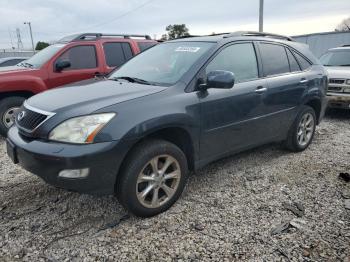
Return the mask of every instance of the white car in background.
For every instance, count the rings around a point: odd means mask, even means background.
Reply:
[[[27,57],[9,57],[5,58],[0,58],[0,67],[14,66],[15,65],[29,58]]]
[[[330,49],[324,54],[320,58],[321,63],[325,66],[328,72],[329,76],[329,83],[327,95],[329,102],[328,107],[335,108],[350,109],[350,45],[346,45],[344,46]]]

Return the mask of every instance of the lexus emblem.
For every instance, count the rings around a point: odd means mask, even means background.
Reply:
[[[17,120],[20,121],[26,116],[26,112],[25,111],[21,111],[17,116]]]

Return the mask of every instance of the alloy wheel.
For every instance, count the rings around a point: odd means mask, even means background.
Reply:
[[[309,143],[312,138],[315,126],[315,121],[313,116],[311,113],[307,113],[303,115],[299,123],[297,135],[297,140],[300,146],[305,146]]]
[[[137,197],[139,201],[144,207],[151,208],[156,208],[161,206],[168,202],[175,194],[179,185],[181,177],[181,171],[179,163],[175,158],[169,155],[160,155],[153,158],[147,163],[139,174],[137,179],[136,188]]]
[[[5,111],[5,113],[3,115],[3,120],[2,118],[3,123],[7,129],[8,128],[9,128],[14,124],[15,114],[19,109],[19,107],[12,107]]]

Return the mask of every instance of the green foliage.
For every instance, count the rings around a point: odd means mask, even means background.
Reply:
[[[48,46],[50,45],[48,43],[39,41],[36,46],[35,50],[39,50],[38,51],[43,49],[47,47]]]
[[[189,30],[186,26],[185,24],[175,24],[173,25],[168,25],[166,28],[167,34],[162,35],[162,40],[168,40],[175,39],[180,37],[189,36]]]

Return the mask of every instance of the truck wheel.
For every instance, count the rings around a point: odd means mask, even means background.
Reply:
[[[297,116],[289,132],[287,139],[285,142],[285,147],[291,151],[298,152],[305,150],[309,146],[313,139],[315,131],[316,125],[316,117],[314,109],[309,106],[304,105]]]
[[[1,100],[0,101],[0,135],[5,136],[6,138],[8,129],[13,125],[15,112],[18,110],[25,100],[25,98],[21,97],[8,97]]]
[[[117,196],[121,204],[132,213],[137,216],[144,217],[148,217],[156,215],[168,209],[174,204],[181,194],[186,183],[188,172],[187,160],[183,152],[175,145],[166,141],[153,139],[144,142],[136,146],[133,150],[131,154],[127,159],[120,175],[117,181],[116,188]]]

